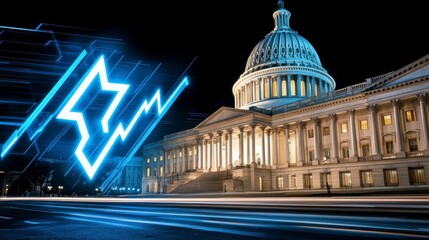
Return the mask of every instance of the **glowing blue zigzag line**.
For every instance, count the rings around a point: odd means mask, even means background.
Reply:
[[[125,129],[120,122],[92,166],[83,152],[83,150],[89,140],[89,135],[85,120],[81,112],[71,112],[72,109],[84,93],[96,76],[99,73],[102,89],[108,91],[116,91],[118,92],[101,121],[103,130],[105,133],[109,133],[108,122],[130,85],[124,84],[119,84],[109,83],[107,78],[106,69],[103,56],[101,56],[93,68],[89,70],[89,72],[83,82],[58,115],[57,118],[67,120],[76,121],[79,131],[81,135],[81,139],[75,152],[76,156],[82,165],[89,178],[92,179],[94,175],[119,136],[124,141],[144,111],[146,115],[156,101],[157,105],[157,109],[158,115],[163,115],[165,110],[167,110],[172,103],[173,95],[180,94],[179,87],[182,91],[184,84],[189,85],[186,77],[162,107],[159,89],[153,96],[149,103],[145,100],[133,117],[129,125]],[[154,126],[150,126],[152,131]]]
[[[86,50],[83,50],[66,72],[59,80],[47,95],[38,106],[21,126],[18,130],[15,130],[2,147],[2,151],[0,157],[3,158],[7,155],[8,152],[13,146],[17,141],[30,126],[36,118],[46,106],[54,96],[76,68],[83,59],[87,54]],[[37,132],[30,138],[32,139],[35,135],[39,133],[39,131],[35,131]]]

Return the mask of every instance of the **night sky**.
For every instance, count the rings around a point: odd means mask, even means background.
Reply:
[[[273,12],[277,9],[277,0],[257,0],[177,1],[166,0],[162,1],[116,1],[111,5],[88,6],[82,3],[72,1],[42,6],[34,3],[26,8],[33,12],[22,11],[22,6],[11,6],[7,9],[3,7],[0,17],[0,25],[33,28],[40,22],[96,29],[102,35],[123,38],[131,55],[144,59],[165,63],[173,67],[175,62],[188,63],[197,58],[187,73],[191,78],[191,85],[181,96],[166,116],[160,127],[156,128],[148,142],[161,139],[163,135],[192,128],[222,106],[233,107],[234,100],[231,90],[233,85],[243,71],[248,57],[254,46],[274,28]],[[424,1],[414,0],[377,2],[376,6],[373,1],[322,1],[296,0],[285,2],[285,6],[291,13],[291,28],[307,39],[314,47],[318,53],[323,66],[337,82],[337,89],[353,84],[363,82],[367,78],[393,71],[429,53],[429,45],[426,37],[428,24],[427,12]]]

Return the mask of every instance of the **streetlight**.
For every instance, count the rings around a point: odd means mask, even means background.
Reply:
[[[59,196],[61,196],[61,191],[63,190],[63,186],[61,185],[58,186],[59,192]]]

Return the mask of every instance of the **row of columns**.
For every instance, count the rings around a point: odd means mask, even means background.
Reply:
[[[241,87],[237,92],[235,98],[237,107],[241,107],[251,103],[266,99],[270,99],[275,97],[290,96],[304,97],[311,96],[316,96],[322,93],[332,91],[332,87],[326,82],[312,76],[300,75],[286,75],[286,78],[279,75],[265,78],[260,78],[250,82]],[[268,96],[265,95],[265,88],[268,87]],[[282,91],[282,87],[285,83],[286,92]],[[277,96],[274,96],[274,89],[277,90]],[[274,81],[276,81],[277,85],[276,89],[274,87]],[[302,89],[302,81],[304,85],[304,89]]]
[[[228,129],[230,130],[207,134],[205,138],[199,137],[193,145],[185,145],[166,151],[164,154],[166,160],[170,155],[168,173],[183,172],[190,169],[201,169],[213,171],[223,168],[231,169],[233,165],[232,144],[234,129]],[[244,134],[247,134],[247,155],[247,162],[252,164],[256,162],[256,128],[259,128],[263,134],[261,136],[261,164],[266,165],[275,166],[279,164],[279,152],[281,148],[279,145],[279,132],[284,130],[285,136],[285,151],[286,163],[290,163],[290,156],[289,141],[290,133],[289,124],[279,127],[267,129],[267,126],[251,125],[246,129],[243,125],[238,127],[234,130],[238,135],[239,165],[244,165]],[[371,149],[373,156],[381,156],[377,118],[377,105],[371,105],[367,107],[368,113],[371,142],[372,140]],[[429,146],[429,136],[428,117],[426,99],[426,94],[417,97],[421,119],[421,150],[428,150]],[[399,99],[391,100],[393,112],[393,121],[395,125],[396,136],[396,141],[395,153],[399,153],[404,152],[404,147],[400,116]],[[355,110],[348,110],[349,135],[349,157],[353,158],[358,156],[358,141],[356,132]],[[337,128],[337,114],[329,114],[330,124],[330,159],[339,159],[339,152]],[[320,119],[312,117],[311,121],[313,129],[314,160],[320,160],[324,157],[322,153],[322,149]],[[306,123],[299,120],[296,124],[296,159],[297,163],[305,162],[304,135],[303,131]],[[225,156],[223,153],[223,141],[225,141]],[[187,154],[191,148],[192,155]],[[183,152],[180,158],[179,151]],[[272,140],[271,144],[271,133],[273,133]],[[173,164],[176,164],[176,170]]]

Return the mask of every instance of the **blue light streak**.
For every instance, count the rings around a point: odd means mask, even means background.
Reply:
[[[92,179],[95,174],[116,141],[120,136],[122,141],[126,141],[125,140],[143,113],[147,114],[156,102],[158,120],[162,117],[178,96],[188,84],[187,78],[184,78],[177,88],[173,92],[162,107],[160,90],[157,90],[149,102],[145,100],[144,101],[132,118],[128,126],[124,128],[123,124],[119,123],[92,166],[83,151],[90,137],[84,117],[81,112],[73,112],[72,109],[88,88],[98,74],[102,86],[102,90],[109,91],[116,91],[117,93],[107,110],[101,121],[101,123],[104,133],[109,133],[108,123],[111,117],[129,88],[128,84],[109,83],[106,71],[104,56],[101,56],[94,65],[87,73],[85,78],[57,116],[57,119],[75,121],[81,136],[81,139],[75,151],[76,156],[90,179]],[[150,134],[159,121],[153,121],[145,130],[145,138]]]
[[[65,82],[87,54],[87,50],[83,50],[77,58],[55,85],[47,95],[42,101],[39,106],[38,106],[21,126],[18,130],[15,130],[5,143],[3,146],[2,151],[0,157],[3,158],[7,155],[8,152],[17,141],[30,126],[36,118],[51,100]],[[41,131],[36,131],[35,134],[39,133]],[[34,138],[34,134],[31,138]]]

